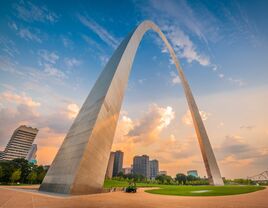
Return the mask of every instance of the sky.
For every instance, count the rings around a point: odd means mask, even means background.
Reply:
[[[53,159],[77,113],[105,65],[117,47],[130,31],[144,20],[150,20],[156,23],[167,37],[174,49],[191,87],[205,125],[223,177],[231,178],[245,178],[259,173],[268,169],[268,37],[268,2],[264,0],[254,1],[214,1],[210,0],[198,1],[163,1],[159,0],[145,1],[132,0],[98,1],[54,1],[6,1],[1,2],[0,13],[0,149],[4,149],[14,130],[20,125],[24,124],[40,129],[35,142],[38,146],[37,159],[39,164],[50,164]],[[148,31],[141,42],[134,61],[121,111],[112,149],[124,151],[124,167],[130,167],[134,155],[148,154],[150,158],[159,160],[161,170],[165,170],[172,176],[180,172],[184,173],[195,168],[202,177],[206,174],[199,147],[182,87],[174,65],[165,47],[158,36],[153,31]]]

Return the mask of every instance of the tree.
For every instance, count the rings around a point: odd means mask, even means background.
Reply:
[[[43,183],[42,182],[45,176],[47,171],[46,171],[42,165],[40,167],[39,165],[36,169],[35,167],[35,170],[37,174],[37,178],[36,179],[37,181],[35,182],[39,183]]]
[[[193,181],[198,180],[198,178],[192,175],[188,175],[187,177],[187,181]]]
[[[155,179],[161,183],[161,184],[165,184],[163,183],[167,184],[171,184],[173,180],[171,176],[165,175],[158,175]]]
[[[34,183],[37,178],[37,173],[34,171],[32,171],[27,177],[28,183],[29,181],[32,185],[33,181]]]
[[[11,161],[10,161],[12,168],[13,166],[13,170],[21,169],[19,170],[21,170],[21,174],[20,181],[22,183],[26,183],[27,179],[27,177],[30,173],[35,167],[36,166],[30,163],[26,160],[23,158],[17,158],[15,159]]]
[[[253,184],[251,180],[249,179],[245,179],[240,178],[232,180],[234,181],[234,183],[245,185]]]
[[[4,174],[2,166],[0,166],[0,181],[2,181],[2,176],[3,178]]]
[[[15,170],[12,174],[10,179],[12,183],[13,183],[17,181],[21,178],[21,171],[22,170],[19,169]]]
[[[15,169],[13,167],[10,162],[11,161],[1,161],[0,164],[1,169],[2,167],[3,173],[3,174],[1,178],[0,179],[2,183],[9,183],[10,181],[11,176]]]
[[[37,183],[42,183],[43,180],[46,174],[46,171],[45,170],[43,171],[39,173],[38,172],[37,179]]]
[[[115,176],[119,177],[123,177],[124,175],[125,174],[121,171]]]
[[[179,174],[176,174],[175,180],[180,184],[185,184],[187,180],[187,176],[186,175],[182,173],[177,173]]]

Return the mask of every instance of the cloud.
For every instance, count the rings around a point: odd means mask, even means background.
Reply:
[[[195,12],[188,3],[188,2],[183,0],[178,2],[179,1],[173,1],[163,2],[160,0],[152,0],[154,1],[150,1],[150,6],[156,11],[155,13],[159,15],[165,16],[166,18],[168,17],[171,19],[179,20],[180,24],[186,29],[190,32],[194,34],[201,39],[206,42],[207,42],[207,38],[205,37],[206,29],[208,29],[208,23],[205,27],[204,21],[201,21],[199,17],[197,17]],[[208,16],[213,16],[207,11],[206,10],[206,15]],[[212,17],[210,19],[206,19],[207,22],[211,22]]]
[[[58,15],[51,11],[45,6],[37,6],[32,3],[33,2],[27,1],[20,1],[20,2],[13,5],[14,8],[16,12],[16,15],[23,20],[29,22],[35,22],[33,21],[44,22],[55,23],[58,19]]]
[[[238,159],[234,156],[236,155],[229,155],[224,158],[224,159],[220,161],[220,164],[225,165],[232,165],[232,167],[240,167],[240,168],[244,166],[245,167],[246,165],[246,167],[253,163],[254,160],[249,158],[247,159]]]
[[[119,120],[118,123],[116,131],[115,142],[117,143],[126,142],[128,137],[128,133],[133,129],[135,125],[133,120],[129,117],[128,118],[127,113],[123,114],[124,115],[121,115]]]
[[[101,52],[104,53],[103,49],[101,47],[96,41],[92,40],[89,36],[82,34],[81,36],[86,43],[92,47],[94,47]]]
[[[1,50],[10,57],[13,58],[16,56],[14,55],[19,55],[20,53],[16,46],[16,44],[11,39],[1,36],[0,37],[0,43],[1,47],[0,50]]]
[[[175,118],[175,114],[172,108],[168,106],[166,107],[161,107],[155,104],[150,105],[148,110],[140,119],[134,120],[128,116],[127,112],[122,112],[118,123],[115,135],[115,140],[113,144],[113,150],[117,150],[120,149],[127,152],[124,159],[125,163],[131,164],[133,155],[140,154],[150,154],[153,150],[152,145],[157,145],[161,143],[160,135],[170,124],[170,122]],[[147,147],[150,145],[150,148]]]
[[[224,74],[221,73],[217,75],[222,79],[223,77],[224,79]]]
[[[70,38],[65,37],[61,37],[62,42],[65,48],[72,48],[74,44],[73,44],[72,40],[68,39]]]
[[[108,61],[110,56],[106,55],[106,51],[102,49],[102,48],[97,42],[93,40],[88,36],[83,34],[82,36],[81,34],[81,36],[88,45],[92,48],[94,48],[94,55],[95,53],[98,57],[100,61],[102,66],[104,66]]]
[[[198,62],[200,65],[205,66],[211,66],[211,64],[208,56],[198,53],[194,44],[186,34],[177,27],[173,25],[166,24],[162,26],[161,27],[161,28],[164,32],[170,41],[171,45],[172,45],[175,52],[178,57],[185,58],[190,64],[194,61]],[[162,48],[162,53],[167,53],[168,51],[165,45],[164,48]],[[173,64],[173,60],[170,59],[171,64]]]
[[[56,67],[49,63],[40,63],[43,68],[43,70],[38,69],[30,66],[24,66],[16,62],[8,57],[4,57],[0,56],[0,70],[4,72],[7,72],[20,78],[24,78],[28,80],[28,83],[33,82],[31,83],[37,82],[41,83],[42,82],[47,84],[48,83],[63,84],[63,82],[58,82],[68,78],[67,74],[62,71]]]
[[[18,104],[22,104],[31,107],[36,107],[41,105],[40,102],[35,101],[30,97],[23,93],[21,95],[13,93],[9,91],[7,91],[0,94],[0,101],[3,102],[3,101],[12,102]]]
[[[16,65],[17,67],[17,63],[12,59],[8,57],[6,57],[0,56],[0,70],[6,72],[20,76],[24,76],[24,72],[23,74],[20,70],[17,70]]]
[[[38,54],[43,60],[52,64],[55,64],[59,58],[59,55],[55,52],[50,52],[46,50],[40,50],[39,49]]]
[[[238,135],[232,135],[230,136],[226,136],[220,147],[215,149],[220,160],[220,163],[230,166],[234,165],[235,166],[243,166],[249,168],[249,165],[253,165],[253,163],[258,163],[256,162],[261,161],[268,156],[267,147],[256,148],[256,145],[255,147],[247,142],[246,138],[242,137]]]
[[[240,129],[251,130],[255,128],[255,126],[253,125],[242,125],[241,124]]]
[[[67,77],[65,73],[61,71],[57,68],[53,66],[50,64],[44,64],[44,72],[49,76],[59,79],[66,79]]]
[[[15,108],[15,109],[11,107],[1,107],[0,110],[0,146],[4,146],[7,144],[8,140],[11,136],[13,131],[21,124],[29,123],[28,121],[36,118],[37,117],[36,113],[32,110],[32,108],[26,105],[20,104]]]
[[[196,47],[190,39],[179,27],[172,25],[165,24],[165,25],[161,27],[170,41],[176,53],[178,57],[185,58],[190,64],[194,61],[198,62],[200,65],[205,66],[210,66],[211,64],[209,58],[205,55],[201,54],[197,52]]]
[[[244,138],[243,138],[240,136],[234,135],[236,136],[226,136],[224,141],[221,146],[221,151],[229,155],[229,154],[233,154],[237,155],[243,153],[247,153],[251,149],[249,145],[246,143],[245,142]]]
[[[159,136],[162,131],[169,126],[169,125],[174,118],[175,114],[171,106],[163,107],[161,107],[156,104],[151,104],[153,105],[150,105],[148,110],[142,117],[142,118],[137,120],[133,122],[130,120],[133,125],[132,127],[127,134],[126,137],[131,143],[136,144],[141,144],[145,147],[153,143],[159,139]]]
[[[30,122],[38,118],[40,114],[37,112],[37,108],[41,105],[39,102],[35,101],[30,97],[25,94],[19,95],[15,93],[7,91],[0,94],[0,100],[0,146],[5,146],[8,141],[7,137],[8,138],[10,138],[12,133],[18,126],[23,124],[28,125],[32,123]]]
[[[228,81],[241,87],[245,85],[247,84],[242,80],[240,79],[235,79],[231,77],[230,78],[229,76]]]
[[[64,61],[67,67],[70,68],[77,66],[81,64],[81,61],[75,58],[65,58]]]
[[[148,134],[161,131],[163,128],[167,127],[174,118],[175,114],[172,108],[173,107],[167,106],[166,108],[160,107],[156,104],[152,104],[149,108],[148,112],[144,115],[144,116],[134,127],[130,132],[129,130],[128,136],[139,136],[143,134]]]
[[[171,72],[170,73],[172,80],[171,79],[172,84],[175,84],[173,85],[181,83],[180,77],[177,75],[179,74],[177,74],[173,71]]]
[[[68,111],[68,117],[71,119],[75,118],[78,113],[80,108],[79,107],[77,104],[73,103],[70,104],[69,103],[67,107]]]
[[[28,28],[24,27],[20,27],[14,22],[10,22],[12,23],[8,23],[9,27],[13,30],[17,32],[15,33],[22,38],[28,41],[30,40],[35,41],[39,43],[42,43],[42,41],[40,37],[38,35],[40,34],[40,30],[36,29]]]
[[[18,33],[20,37],[26,40],[31,40],[36,41],[40,43],[43,41],[37,36],[37,35],[32,32],[27,28],[21,28]]]
[[[184,123],[186,125],[193,125],[193,123],[191,113],[189,109],[183,116],[181,119],[183,124]],[[203,111],[199,111],[201,117],[203,121],[209,120],[208,119],[210,115],[211,117],[211,113],[210,113]]]
[[[108,45],[114,48],[114,49],[118,46],[119,42],[116,38],[112,35],[104,28],[94,21],[87,18],[83,16],[79,15],[78,14],[78,18],[83,25],[84,25],[98,35],[98,37]]]
[[[248,15],[247,9],[242,7],[242,5],[240,2],[232,1],[228,4],[226,5],[222,3],[220,4],[221,12],[223,15],[223,20],[229,27],[228,29],[232,32],[228,32],[226,36],[226,40],[231,44],[235,43],[242,38],[248,42],[252,44],[253,48],[260,45],[260,34],[258,30],[256,29],[256,25]]]
[[[100,55],[99,58],[101,62],[102,66],[103,66],[109,61],[109,57],[108,57],[105,55]]]
[[[46,50],[42,49],[43,50],[39,50],[38,53],[39,57],[41,58],[40,65],[44,67],[44,72],[46,76],[53,77],[57,79],[58,80],[66,79],[67,77],[67,75],[62,71],[55,66],[60,57],[59,56],[55,51],[51,52],[50,52]],[[69,68],[70,67],[74,65],[77,64],[76,59],[66,59],[64,60],[66,65],[68,64]],[[35,72],[31,74],[35,76],[36,72]]]
[[[138,81],[141,85],[142,84],[147,80],[145,79],[138,79]]]

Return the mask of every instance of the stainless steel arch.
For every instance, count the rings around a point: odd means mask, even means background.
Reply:
[[[180,66],[173,49],[164,35],[158,27],[152,21],[144,21],[123,40],[106,65],[95,84],[68,132],[43,182],[40,187],[40,190],[45,191],[72,194],[83,194],[100,192],[102,188],[111,148],[122,102],[132,64],[138,47],[145,32],[151,29],[157,32],[166,45],[178,71],[184,90],[192,117],[208,177],[211,184],[218,185],[223,185],[223,183],[217,163],[202,120],[192,94],[188,83]]]

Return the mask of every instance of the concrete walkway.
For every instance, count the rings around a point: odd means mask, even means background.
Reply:
[[[203,197],[168,196],[145,193],[143,189],[139,189],[137,194],[118,192],[77,196],[48,195],[37,191],[38,186],[33,186],[29,187],[0,187],[0,207],[7,208],[82,208],[126,208],[157,208],[161,207],[166,208],[268,208],[268,189],[252,193],[232,196]]]

